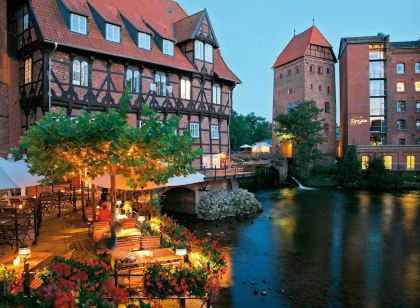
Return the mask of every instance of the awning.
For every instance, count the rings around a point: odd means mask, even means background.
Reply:
[[[244,149],[248,149],[253,147],[247,144],[244,145],[243,145],[239,148]]]
[[[38,176],[34,176],[29,173],[29,168],[26,162],[22,160],[14,162],[15,161],[10,161],[0,158],[0,189],[13,189],[20,188],[23,195],[25,194],[25,188],[40,185],[42,177]]]
[[[138,190],[149,190],[166,187],[182,186],[187,185],[203,182],[205,177],[205,176],[199,173],[194,173],[196,174],[192,174],[185,176],[179,176],[170,178],[166,184],[156,184],[152,182],[149,182],[146,187]],[[111,181],[109,175],[104,175],[99,177],[92,181],[92,184],[104,188],[111,188]],[[121,175],[116,175],[116,189],[121,190],[133,190],[133,188],[127,185],[129,179]]]

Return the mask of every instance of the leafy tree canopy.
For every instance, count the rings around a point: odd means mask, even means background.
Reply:
[[[271,126],[269,121],[262,117],[257,116],[253,113],[246,115],[241,115],[234,111],[231,118],[230,127],[230,138],[231,146],[233,151],[238,151],[242,145],[247,144],[251,145],[257,142],[267,139],[271,139]]]
[[[349,146],[346,150],[342,159],[338,162],[337,171],[337,181],[340,186],[345,187],[363,187],[363,178],[361,163],[357,156],[356,146]]]

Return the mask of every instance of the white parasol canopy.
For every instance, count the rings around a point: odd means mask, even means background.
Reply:
[[[188,185],[203,182],[205,177],[205,176],[199,173],[194,173],[196,174],[192,174],[185,176],[179,176],[170,178],[166,184],[156,184],[152,182],[149,182],[146,187],[140,190],[150,190],[165,187],[170,187]],[[97,178],[92,181],[92,184],[104,188],[111,188],[111,180],[108,174]],[[128,178],[127,178],[122,175],[116,175],[116,189],[121,190],[133,190],[133,188],[127,185]]]
[[[249,149],[253,147],[247,144],[244,145],[243,145],[239,148],[244,149]]]
[[[29,168],[26,162],[22,160],[15,162],[0,158],[0,189],[12,189],[21,188],[21,194],[24,195],[26,191],[26,187],[30,187],[39,185],[42,177],[38,176],[34,176],[29,173]]]

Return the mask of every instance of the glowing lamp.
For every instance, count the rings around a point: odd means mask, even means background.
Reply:
[[[18,252],[20,258],[24,259],[24,260],[30,257],[31,257],[31,248],[26,245],[20,245]]]
[[[17,257],[13,259],[13,264],[14,266],[18,266],[20,263],[20,259],[19,255],[17,256],[15,256]]]
[[[116,205],[120,206],[122,203],[121,199],[120,201],[119,199],[117,202],[116,200]]]
[[[179,256],[183,256],[187,255],[187,250],[186,246],[181,244],[182,245],[178,245],[175,251],[176,255]]]
[[[138,216],[138,220],[141,224],[142,223],[146,220],[146,217],[144,216]]]

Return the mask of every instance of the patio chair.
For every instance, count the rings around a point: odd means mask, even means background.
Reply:
[[[134,218],[126,218],[128,219],[124,219],[121,221],[122,227],[122,229],[131,229],[136,228],[136,219]]]
[[[110,233],[111,231],[110,226],[110,222],[108,221],[96,221],[98,222],[93,222],[93,239],[97,242],[101,239],[103,238],[105,233]]]

